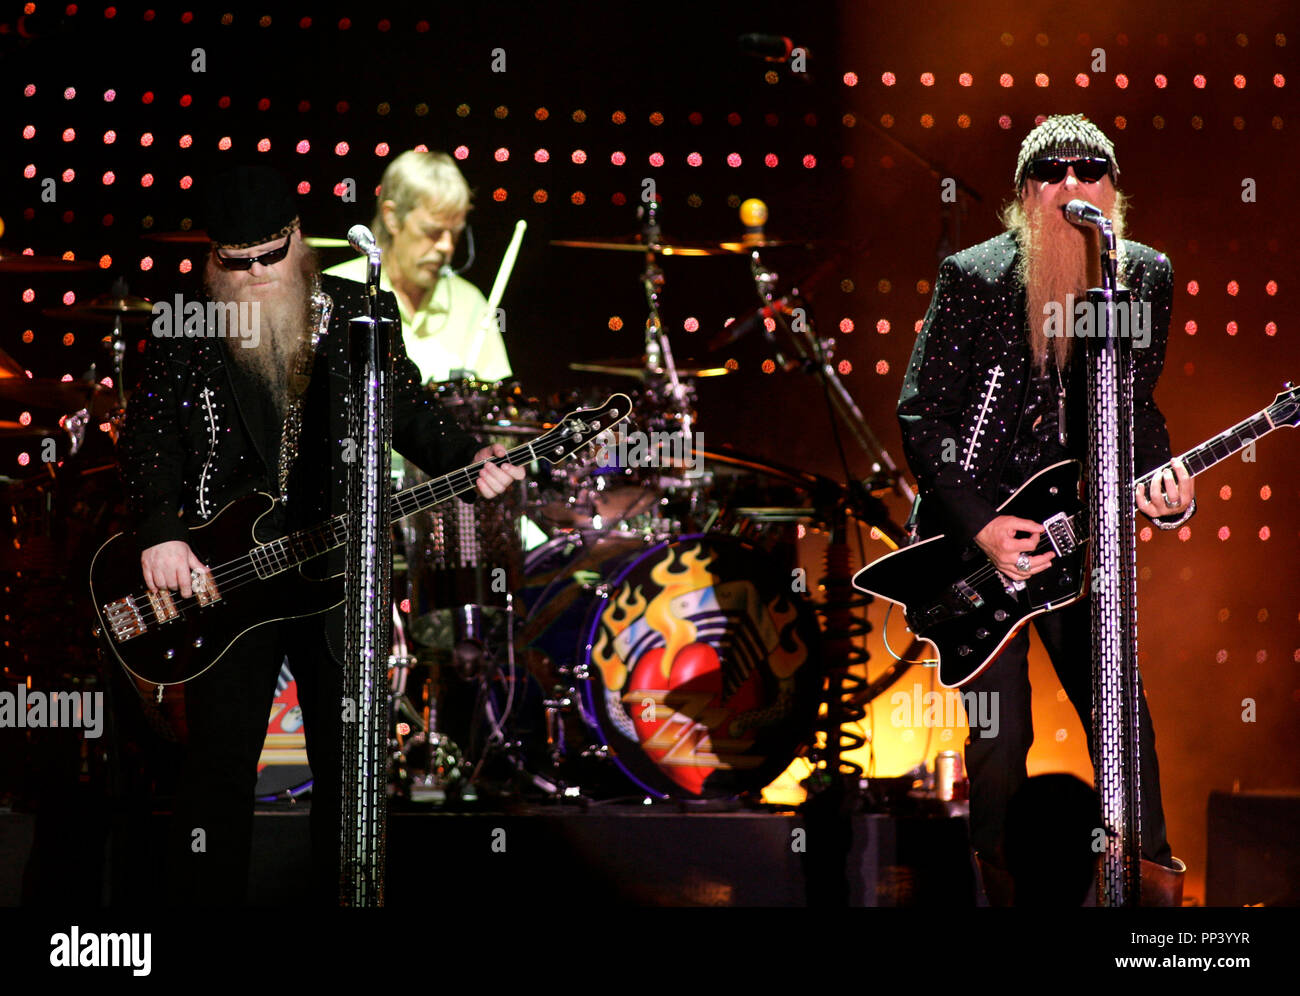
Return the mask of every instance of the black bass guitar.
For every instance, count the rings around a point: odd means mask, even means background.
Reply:
[[[195,576],[192,597],[183,599],[177,591],[144,591],[139,551],[133,535],[117,533],[97,551],[90,568],[90,589],[105,644],[138,684],[155,687],[160,702],[165,687],[188,681],[215,665],[243,634],[268,622],[323,613],[343,603],[344,576],[321,576],[325,554],[346,544],[347,518],[341,514],[321,524],[266,543],[256,540],[257,523],[276,506],[275,498],[260,492],[233,501],[210,520],[190,530],[187,542],[209,571]],[[631,402],[625,394],[615,394],[600,407],[572,412],[544,434],[490,462],[523,466],[534,462],[559,463],[629,417]],[[391,518],[396,521],[476,488],[481,462],[391,495]]]
[[[1059,462],[1037,473],[998,508],[999,514],[1015,516],[1043,524],[1044,530],[1034,554],[1056,552],[1047,569],[1020,583],[1007,580],[974,542],[965,545],[940,534],[882,557],[857,573],[852,580],[856,588],[902,606],[911,633],[935,646],[940,684],[950,688],[960,687],[984,670],[1022,625],[1032,617],[1064,606],[1084,597],[1090,580],[1087,514],[1082,499],[1082,467],[1077,460]],[[1271,405],[1180,457],[1187,471],[1195,477],[1278,427],[1300,425],[1300,388],[1288,386]],[[1160,467],[1138,479],[1148,489],[1166,467]]]

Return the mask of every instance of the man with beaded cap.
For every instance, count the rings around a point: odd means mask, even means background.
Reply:
[[[283,176],[267,166],[243,166],[210,179],[206,228],[212,244],[202,274],[208,301],[223,306],[205,313],[247,316],[248,327],[198,328],[150,340],[121,441],[122,470],[145,582],[150,590],[170,589],[189,599],[196,579],[208,570],[187,543],[188,529],[214,518],[230,501],[260,491],[276,496],[280,505],[258,524],[257,541],[266,541],[345,512],[349,373],[348,320],[367,313],[364,285],[317,273],[315,254],[302,241],[297,203]],[[314,778],[311,820],[315,890],[320,901],[337,903],[341,775],[342,609],[324,615],[264,624],[244,633],[213,667],[184,686],[188,740],[172,850],[170,899],[181,904],[240,904],[246,899],[257,766],[282,661],[287,657],[298,686],[308,755]],[[394,335],[393,447],[433,475],[506,454],[502,446],[480,448],[421,388],[420,374]],[[477,480],[479,496],[493,498],[522,476],[522,469],[485,464]],[[322,559],[321,577],[343,572],[342,549]],[[380,293],[380,315],[396,320],[399,312],[391,294]]]
[[[1133,336],[1135,469],[1140,474],[1170,462],[1168,430],[1152,395],[1164,362],[1172,300],[1172,266],[1166,256],[1123,236],[1126,201],[1116,186],[1120,171],[1113,144],[1095,124],[1078,114],[1050,116],[1025,136],[1013,176],[1017,196],[1003,212],[1004,233],[942,261],[930,305],[908,367],[897,410],[907,459],[923,494],[918,523],[923,535],[945,534],[976,543],[1005,578],[1018,582],[1047,569],[1054,554],[1033,555],[1043,524],[999,514],[996,508],[1038,471],[1063,459],[1082,458],[1086,445],[1084,363],[1071,361],[1075,341],[1048,320],[1054,314],[1074,315],[1066,295],[1085,301],[1087,289],[1101,284],[1098,232],[1069,222],[1061,209],[1074,198],[1090,201],[1111,220],[1119,243],[1119,279],[1137,301],[1151,306],[1145,341]],[[993,662],[962,688],[998,702],[1000,725],[995,737],[973,732],[967,743],[971,832],[991,901],[1010,899],[1003,842],[1007,804],[1027,777],[1025,760],[1033,739],[1028,664],[1029,633],[1023,628]],[[1034,625],[1091,741],[1091,630],[1088,599],[1035,618]],[[1151,719],[1141,698],[1141,774],[1144,899],[1154,901],[1157,885],[1166,888],[1165,902],[1181,892],[1183,863],[1172,856],[1166,837]],[[1194,485],[1177,461],[1152,494],[1137,493],[1137,507],[1161,529],[1174,529],[1194,513]]]

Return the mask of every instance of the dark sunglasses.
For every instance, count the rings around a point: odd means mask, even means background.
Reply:
[[[1044,158],[1032,161],[1027,168],[1027,175],[1036,180],[1047,183],[1057,183],[1064,180],[1069,169],[1073,167],[1075,175],[1081,182],[1093,183],[1098,181],[1109,172],[1110,166],[1109,159],[1102,157],[1074,159]]]
[[[259,263],[265,266],[273,265],[283,260],[288,254],[292,239],[292,233],[282,246],[267,252],[259,256],[239,257],[224,256],[219,250],[213,250],[217,261],[226,270],[240,271],[249,270],[254,263]]]

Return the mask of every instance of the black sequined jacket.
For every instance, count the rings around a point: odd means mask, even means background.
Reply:
[[[141,550],[162,542],[186,539],[188,528],[210,519],[232,500],[260,490],[279,497],[278,444],[282,425],[269,423],[274,410],[252,395],[251,381],[238,374],[227,351],[243,348],[237,340],[201,337],[148,338],[140,382],[131,398],[120,446],[121,465],[133,529]],[[290,529],[314,524],[346,509],[347,394],[349,389],[348,320],[366,313],[364,284],[322,275],[321,288],[333,301],[328,333],[321,338],[303,405],[298,456],[288,480],[288,504],[278,523]],[[422,380],[398,333],[394,337],[393,448],[433,477],[470,464],[480,444],[457,426],[437,401],[421,388]],[[381,294],[381,315],[401,322],[394,297]]]
[[[906,457],[922,492],[921,534],[945,532],[968,541],[995,516],[1000,476],[1018,432],[1031,381],[1032,362],[1026,337],[1025,296],[1015,277],[1018,243],[1012,234],[1006,233],[944,259],[925,320],[914,347],[897,408]],[[1151,302],[1150,344],[1133,350],[1135,469],[1141,475],[1171,457],[1166,423],[1152,396],[1164,362],[1172,303],[1172,265],[1167,257],[1138,242],[1122,242],[1121,285],[1131,288],[1134,301]],[[1072,425],[1083,408],[1082,378],[1076,376],[1068,387]],[[1082,422],[1071,432],[1073,446],[1081,442]],[[1084,364],[1070,363],[1070,370],[1080,375]]]

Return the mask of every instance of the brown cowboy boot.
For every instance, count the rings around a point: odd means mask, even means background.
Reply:
[[[1166,906],[1181,907],[1186,865],[1181,859],[1171,858],[1175,863],[1175,867],[1168,867],[1146,859],[1141,859],[1141,906]]]

